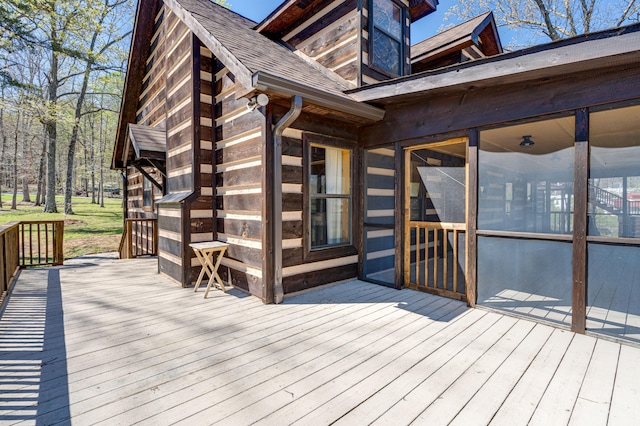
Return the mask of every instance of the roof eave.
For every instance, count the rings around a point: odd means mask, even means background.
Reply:
[[[383,119],[385,114],[385,110],[377,107],[356,101],[346,96],[339,96],[320,90],[260,71],[253,75],[253,88],[258,91],[271,93],[289,97],[297,95],[301,96],[304,101],[321,107],[373,121],[379,121]]]
[[[513,52],[485,59],[406,77],[346,92],[354,99],[360,102],[388,102],[398,98],[429,92],[464,90],[470,87],[487,87],[493,84],[517,83],[534,78],[542,78],[566,72],[585,71],[619,64],[640,62],[640,24],[615,30],[613,34],[603,37],[604,32],[562,41],[517,52]],[[588,49],[583,45],[590,42]]]

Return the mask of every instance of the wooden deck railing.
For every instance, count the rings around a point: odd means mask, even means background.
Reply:
[[[14,282],[18,269],[33,266],[62,265],[64,260],[63,248],[64,220],[55,220],[53,221],[29,221],[15,222],[0,226],[0,306],[2,306],[5,298]]]
[[[62,265],[64,260],[63,248],[64,226],[64,220],[57,220],[55,221],[23,221],[19,223],[20,253],[20,265],[22,268],[32,266],[49,266]]]
[[[465,243],[461,239],[466,231],[465,223],[419,222],[409,222],[408,227],[409,233],[405,241],[405,279],[409,288],[426,291],[449,297],[460,299],[465,299],[464,276],[460,266],[464,259],[460,257],[460,246]],[[415,237],[415,244],[409,237]],[[411,244],[415,245],[415,250],[412,250]],[[415,259],[410,258],[414,255]]]
[[[135,258],[141,256],[157,256],[158,238],[157,219],[126,219],[123,235],[120,244],[119,252],[121,259]]]

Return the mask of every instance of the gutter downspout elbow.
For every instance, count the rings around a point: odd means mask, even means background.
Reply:
[[[284,298],[282,265],[282,157],[282,139],[283,133],[300,115],[302,111],[302,96],[296,95],[292,100],[292,104],[290,109],[275,126],[274,132],[273,183],[273,218],[272,223],[274,274],[274,278],[273,282],[274,288],[274,300],[276,304],[281,304]]]

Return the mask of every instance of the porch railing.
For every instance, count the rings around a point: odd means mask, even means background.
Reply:
[[[405,279],[409,288],[428,292],[464,300],[466,296],[463,265],[464,261],[464,238],[466,227],[464,223],[420,222],[411,222],[408,224],[409,232],[408,237],[405,241]]]
[[[158,234],[157,219],[126,219],[122,238],[120,243],[119,252],[121,259],[125,259],[134,258],[142,256],[156,256],[158,249]]]
[[[0,226],[0,306],[2,306],[8,293],[15,281],[18,269],[34,266],[62,265],[64,260],[63,248],[64,220],[55,220],[53,221],[30,221],[14,222]]]

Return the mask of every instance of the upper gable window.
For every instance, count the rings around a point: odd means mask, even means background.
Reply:
[[[371,0],[371,5],[370,10],[372,15],[370,33],[371,45],[370,43],[371,61],[371,65],[380,71],[392,76],[398,76],[402,75],[403,44],[403,8],[391,0]]]

